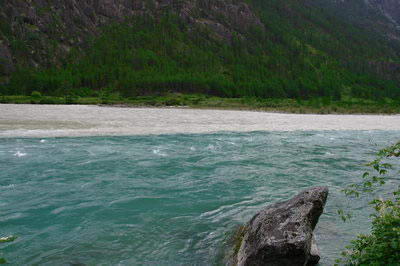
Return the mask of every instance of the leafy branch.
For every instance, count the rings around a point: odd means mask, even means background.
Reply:
[[[375,192],[374,191],[378,188],[386,184],[386,176],[389,171],[394,169],[392,164],[386,162],[387,159],[395,157],[400,157],[400,142],[396,143],[396,144],[381,150],[377,154],[377,158],[371,162],[365,165],[371,168],[371,170],[365,172],[362,176],[363,183],[358,184],[351,184],[346,188],[342,190],[346,196],[352,196],[358,198],[362,194]],[[343,210],[339,210],[338,213],[345,222],[352,217],[349,213],[345,213]],[[376,199],[369,203],[375,205],[378,203]],[[385,202],[390,205],[390,200]]]
[[[385,198],[381,197],[373,200],[369,203],[375,210],[373,216],[372,226],[370,235],[359,235],[355,240],[351,241],[351,245],[347,247],[347,250],[342,253],[342,259],[338,259],[336,264],[353,265],[396,265],[400,260],[400,184],[392,192],[393,197],[389,197]],[[357,197],[364,193],[370,193],[374,191],[385,184],[387,180],[386,176],[390,170],[394,169],[393,165],[387,162],[390,158],[400,158],[400,141],[398,143],[382,150],[377,154],[377,158],[367,165],[372,168],[369,172],[365,172],[362,177],[363,181],[361,184],[353,184],[343,190],[346,195]],[[338,213],[344,221],[351,217],[340,209]]]

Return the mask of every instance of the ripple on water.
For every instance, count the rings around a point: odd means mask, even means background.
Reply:
[[[0,202],[1,212],[0,225],[4,233],[19,236],[19,240],[3,248],[7,258],[13,265],[69,265],[75,263],[89,264],[132,265],[154,264],[177,265],[221,264],[220,253],[228,236],[236,226],[247,221],[260,209],[267,204],[290,198],[301,189],[316,185],[326,185],[330,187],[330,194],[325,213],[321,218],[317,230],[317,236],[323,256],[322,265],[331,265],[344,245],[358,232],[366,232],[369,225],[367,203],[369,198],[362,198],[358,201],[350,201],[342,196],[340,191],[343,186],[358,179],[363,170],[363,164],[372,158],[375,151],[398,139],[400,135],[397,131],[327,131],[323,132],[268,132],[122,137],[61,138],[47,139],[0,139],[0,165]],[[345,207],[352,209],[356,218],[355,223],[343,224],[336,214],[337,209]],[[18,160],[17,152],[27,154]],[[389,179],[389,186],[395,181]]]

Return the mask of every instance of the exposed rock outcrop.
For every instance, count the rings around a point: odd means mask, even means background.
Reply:
[[[399,27],[400,27],[400,1],[396,0],[365,0],[369,5],[381,11],[384,16],[385,14],[385,16]]]
[[[313,239],[313,231],[324,208],[328,194],[328,188],[324,187],[315,187],[304,191],[288,201],[277,203],[267,207],[255,215],[248,223],[245,228],[239,251],[233,264],[242,265],[277,265],[281,266],[312,265],[318,263],[319,259],[319,252]]]

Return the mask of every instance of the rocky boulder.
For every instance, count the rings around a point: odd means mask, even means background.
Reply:
[[[288,265],[292,266],[301,265],[312,265],[318,263],[319,259],[318,249],[315,244],[313,236],[313,231],[324,208],[328,194],[328,187],[315,187],[304,191],[288,201],[278,203],[268,206],[255,215],[248,223],[245,227],[239,250],[235,256],[233,264],[241,265],[277,265],[281,266]]]

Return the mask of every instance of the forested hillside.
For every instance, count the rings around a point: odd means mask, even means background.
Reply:
[[[201,93],[229,97],[299,98],[324,97],[338,100],[344,97],[373,98],[400,98],[400,43],[397,39],[400,35],[381,13],[368,9],[363,0],[356,0],[339,5],[328,0],[248,0],[244,2],[237,0],[211,0],[79,1],[32,1],[32,5],[24,1],[1,0],[0,19],[0,74],[2,94],[30,94],[35,90],[50,95],[90,95],[102,90],[115,91],[126,97],[161,94],[168,92]],[[374,20],[377,27],[369,26]]]

